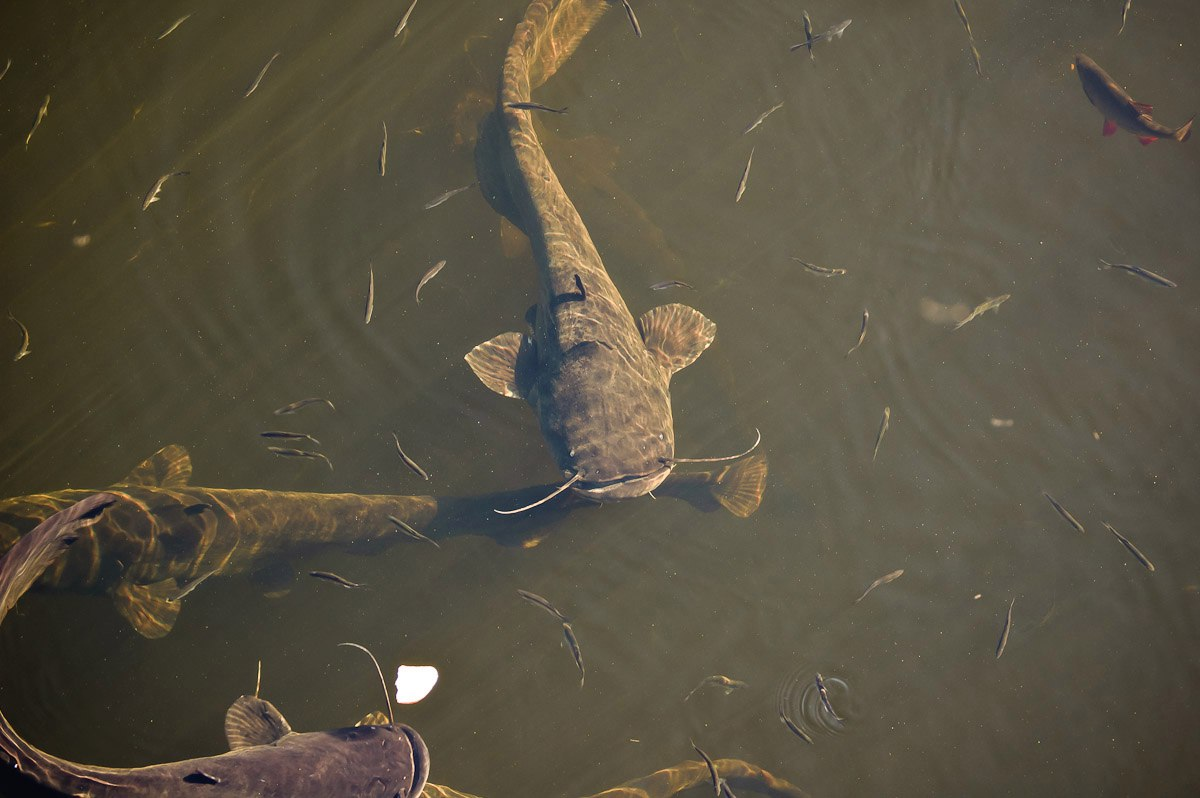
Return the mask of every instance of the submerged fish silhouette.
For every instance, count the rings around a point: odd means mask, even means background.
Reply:
[[[220,755],[134,768],[117,768],[82,765],[47,754],[23,740],[0,713],[0,753],[18,769],[45,787],[70,795],[103,796],[261,796],[340,795],[417,798],[425,785],[429,769],[428,750],[418,734],[406,725],[366,725],[320,732],[296,733],[273,705],[255,696],[242,696],[228,709],[225,725],[231,751]],[[90,496],[51,516],[14,545],[0,564],[0,621],[49,566],[80,538],[79,528],[94,523],[101,512],[121,499],[116,494],[103,493]]]
[[[1153,106],[1135,101],[1094,61],[1084,54],[1076,54],[1074,64],[1088,99],[1104,116],[1103,136],[1114,135],[1118,128],[1131,132],[1145,146],[1161,138],[1173,139],[1180,142],[1186,141],[1190,136],[1194,116],[1183,125],[1174,129],[1164,126],[1151,117]]]

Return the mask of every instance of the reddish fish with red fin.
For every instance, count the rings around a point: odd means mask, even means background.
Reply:
[[[1136,135],[1140,143],[1145,146],[1161,138],[1183,142],[1189,138],[1194,117],[1179,128],[1171,129],[1154,120],[1151,116],[1153,109],[1151,105],[1134,101],[1102,68],[1086,55],[1076,53],[1074,66],[1079,75],[1084,91],[1091,103],[1104,114],[1105,120],[1103,131],[1104,136],[1114,135],[1119,127]]]

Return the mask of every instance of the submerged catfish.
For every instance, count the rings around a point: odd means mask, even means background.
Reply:
[[[597,500],[634,498],[652,491],[664,481],[676,463],[669,385],[671,376],[694,361],[715,339],[715,325],[695,309],[679,304],[660,306],[635,321],[607,272],[583,222],[548,161],[533,124],[534,113],[518,107],[532,101],[531,92],[555,73],[610,4],[607,0],[533,0],[517,27],[506,55],[495,109],[482,121],[474,158],[481,188],[491,205],[527,235],[540,273],[538,302],[525,314],[531,333],[506,332],[474,348],[465,358],[477,376],[491,391],[529,401],[538,416],[543,436],[574,491]]]
[[[144,636],[156,639],[169,633],[181,609],[183,596],[210,576],[253,571],[275,559],[324,546],[403,540],[405,535],[388,517],[393,516],[435,538],[474,532],[528,546],[530,523],[498,520],[491,510],[499,503],[521,501],[532,495],[545,495],[544,486],[513,492],[461,498],[452,497],[328,494],[189,486],[192,466],[186,449],[174,444],[160,450],[107,491],[118,499],[99,522],[80,532],[82,541],[50,567],[39,583],[48,588],[112,593],[120,613]],[[754,456],[710,472],[673,475],[659,492],[680,498],[705,511],[723,507],[742,518],[756,511],[763,493],[767,471],[765,456]],[[25,533],[54,513],[91,494],[90,490],[64,490],[0,501],[0,553],[8,549]]]
[[[194,796],[285,798],[306,795],[340,795],[417,798],[425,786],[429,769],[428,749],[417,733],[403,724],[366,725],[321,732],[295,733],[274,706],[256,696],[242,696],[228,709],[225,724],[231,751],[220,755],[135,768],[114,768],[77,764],[46,753],[24,741],[0,713],[0,755],[43,786],[72,796],[124,796],[128,798]],[[68,547],[84,545],[80,528],[91,524],[122,500],[116,494],[95,494],[52,515],[13,546],[0,565],[0,623],[16,602]]]
[[[1167,138],[1182,142],[1189,138],[1194,117],[1180,127],[1173,129],[1163,125],[1151,117],[1153,106],[1133,100],[1095,61],[1083,54],[1076,54],[1074,64],[1086,95],[1092,104],[1100,110],[1105,119],[1103,130],[1103,136],[1111,136],[1120,128],[1135,134],[1144,147],[1161,138]]]

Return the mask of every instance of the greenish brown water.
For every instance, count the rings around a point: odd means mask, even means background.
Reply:
[[[0,706],[28,740],[58,755],[95,764],[138,765],[222,751],[222,714],[263,666],[263,691],[300,731],[350,724],[381,704],[371,667],[341,641],[368,644],[384,664],[435,663],[443,674],[434,694],[402,715],[430,744],[434,781],[484,796],[588,794],[692,757],[689,737],[715,756],[748,759],[818,795],[1194,795],[1200,787],[1200,599],[1197,255],[1200,242],[1200,142],[1139,144],[1125,132],[1108,139],[1068,64],[1082,50],[1171,125],[1200,109],[1195,4],[1135,2],[1119,39],[1121,3],[965,3],[986,76],[979,79],[951,0],[807,5],[818,30],[853,17],[843,39],[817,45],[815,62],[786,48],[803,37],[799,4],[642,2],[634,4],[645,36],[637,40],[617,7],[535,98],[571,112],[542,119],[546,150],[634,315],[671,300],[690,303],[718,324],[717,343],[672,383],[680,456],[738,452],[760,427],[772,467],[762,510],[746,521],[650,498],[556,518],[537,548],[506,546],[478,534],[366,556],[329,552],[291,562],[298,571],[331,570],[373,588],[357,593],[305,578],[281,599],[246,577],[215,577],[189,596],[175,631],[161,641],[138,638],[102,596],[31,594],[0,633]],[[31,356],[0,362],[0,496],[110,484],[165,443],[186,445],[200,486],[464,496],[552,481],[558,476],[527,406],[487,392],[461,358],[474,345],[520,325],[536,289],[529,254],[504,255],[497,216],[475,189],[425,211],[426,201],[475,179],[471,141],[524,1],[420,3],[400,40],[390,34],[409,3],[8,3],[0,12],[0,125],[0,296],[31,332]],[[315,434],[336,467],[271,457],[256,432],[282,426]],[[554,620],[517,598],[517,587],[547,596],[573,618],[589,674],[584,689]],[[821,671],[846,724],[827,731],[807,687]],[[1006,292],[1012,299],[959,330],[921,315],[944,305],[948,319]],[[1097,265],[1099,259],[1143,265],[1178,282],[1174,291]],[[746,690],[685,695],[705,676],[721,673],[748,682]],[[777,721],[780,694],[817,740],[806,747]],[[338,406],[275,419],[274,407],[319,394]],[[392,429],[433,478],[419,482],[394,456]],[[1124,532],[1158,567],[1146,572],[1100,523]],[[1053,494],[1086,526],[1082,536],[1056,515],[1041,493]],[[375,320],[361,323],[369,265],[376,277]],[[831,279],[807,274],[791,257],[849,271]],[[182,170],[149,208],[141,203],[160,174]],[[1012,597],[1014,622],[1003,658],[993,654]],[[852,604],[872,580],[901,567],[905,575]],[[377,174],[381,123],[390,131],[387,177]],[[412,301],[418,279],[441,258],[449,265]],[[865,307],[872,315],[865,343],[847,359]],[[742,202],[733,195],[752,146],[755,160]],[[892,421],[873,464],[874,437],[885,405]],[[696,292],[650,292],[666,278],[694,284]],[[46,94],[50,112],[25,147],[25,137]],[[280,53],[253,96],[243,93],[274,52]],[[780,100],[786,104],[748,136],[743,128]],[[195,14],[161,42],[155,37],[187,12]]]

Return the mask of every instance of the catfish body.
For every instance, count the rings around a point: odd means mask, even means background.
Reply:
[[[1162,138],[1183,142],[1189,138],[1194,118],[1178,128],[1170,128],[1153,119],[1151,115],[1154,107],[1136,101],[1107,74],[1095,61],[1083,54],[1076,54],[1074,63],[1085,93],[1091,103],[1101,111],[1105,119],[1103,134],[1107,136],[1113,135],[1118,128],[1133,133],[1144,146]]]

